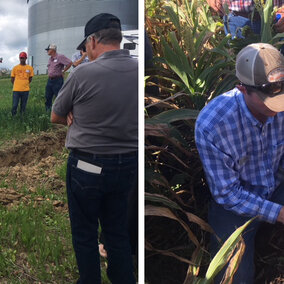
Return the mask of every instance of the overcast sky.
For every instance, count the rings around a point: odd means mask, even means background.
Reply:
[[[0,44],[0,55],[3,59],[3,63],[0,63],[0,68],[7,68],[11,69],[15,65],[19,63],[19,59],[18,56],[21,51],[27,51],[28,33],[28,5],[26,0],[12,0],[6,1],[0,0],[0,33],[1,37]]]

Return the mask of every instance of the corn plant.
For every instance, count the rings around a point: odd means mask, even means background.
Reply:
[[[222,246],[211,261],[206,273],[205,278],[199,278],[195,279],[194,284],[208,284],[213,283],[214,278],[225,266],[229,261],[229,265],[226,270],[224,278],[221,284],[228,284],[232,283],[233,277],[239,265],[245,249],[245,245],[242,238],[242,234],[246,228],[250,225],[255,218],[252,218],[243,225],[235,230]]]
[[[188,94],[192,101],[192,106],[197,109],[201,109],[207,100],[231,88],[235,82],[235,78],[233,70],[234,58],[227,49],[229,37],[224,37],[221,22],[216,22],[214,17],[212,17],[207,4],[200,5],[200,1],[193,1],[189,2],[183,0],[176,3],[169,1],[161,9],[161,16],[152,20],[148,19],[146,23],[150,32],[153,32],[153,26],[164,27],[162,31],[156,28],[153,42],[154,48],[158,46],[158,51],[156,61],[161,64],[157,72],[163,75],[158,78],[167,81],[167,89],[170,93],[183,92]],[[160,41],[159,45],[156,44],[158,35]]]
[[[166,111],[147,119],[145,131],[146,153],[145,185],[146,189],[146,239],[147,259],[150,259],[153,253],[177,259],[188,266],[188,270],[192,269],[192,272],[188,272],[188,275],[198,274],[199,269],[202,261],[204,263],[209,256],[204,245],[206,237],[212,231],[209,226],[204,220],[206,217],[206,195],[208,199],[208,190],[202,178],[203,174],[202,167],[193,140],[194,119],[195,119],[199,111],[190,109],[174,109]],[[152,219],[158,217],[169,218],[177,222],[184,231],[181,236],[187,245],[183,248],[182,253],[177,241],[171,246],[156,227],[151,225]]]

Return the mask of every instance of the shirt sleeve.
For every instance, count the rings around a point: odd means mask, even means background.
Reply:
[[[71,63],[73,62],[70,60],[70,59],[63,55],[61,55],[60,58],[60,63],[64,65],[65,66],[66,66]]]
[[[251,217],[258,216],[259,219],[271,223],[275,223],[280,212],[282,206],[278,204],[262,198],[243,188],[240,181],[240,175],[234,168],[234,160],[229,154],[213,143],[217,139],[213,139],[210,134],[205,131],[199,129],[198,125],[196,125],[195,135],[195,139],[197,147],[203,166],[211,193],[215,201],[226,209],[234,212],[240,215]]]
[[[64,117],[66,117],[69,112],[72,111],[73,107],[73,102],[77,94],[79,89],[79,85],[76,77],[72,71],[63,85],[57,97],[56,98],[52,107],[52,111],[59,116]]]
[[[77,60],[78,56],[77,53],[74,53],[72,56],[72,60],[71,58],[72,62],[74,62],[78,60],[78,58]]]

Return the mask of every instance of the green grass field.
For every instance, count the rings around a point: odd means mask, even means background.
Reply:
[[[37,283],[64,283],[69,284],[77,282],[78,274],[74,253],[72,248],[71,233],[67,208],[63,206],[61,210],[57,209],[54,203],[67,204],[65,188],[55,189],[40,182],[42,177],[47,179],[47,184],[50,185],[56,179],[62,182],[65,180],[67,149],[59,153],[53,153],[58,165],[52,170],[57,178],[51,177],[39,166],[36,174],[37,181],[35,190],[31,190],[31,185],[26,181],[18,182],[18,176],[11,180],[10,176],[15,168],[9,167],[0,167],[0,194],[12,190],[23,197],[18,202],[8,206],[0,203],[0,283],[14,284]],[[45,87],[47,76],[40,75],[33,78],[30,94],[25,115],[16,114],[15,118],[11,116],[12,96],[12,85],[9,78],[0,79],[0,149],[5,151],[6,147],[10,146],[12,140],[20,141],[42,131],[53,131],[49,115],[45,110]],[[105,270],[106,263],[102,259],[102,284],[109,284]],[[4,168],[7,172],[2,173]]]
[[[1,132],[0,144],[7,140],[12,139],[17,139],[21,137],[26,134],[35,133],[49,129],[51,126],[49,115],[45,110],[45,86],[47,79],[47,75],[41,75],[39,76],[35,76],[31,84],[31,89],[28,101],[25,115],[20,115],[18,111],[17,116],[12,117],[11,113],[12,101],[12,86],[10,78],[0,79],[0,134]]]

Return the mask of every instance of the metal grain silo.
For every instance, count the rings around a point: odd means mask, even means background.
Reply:
[[[87,21],[95,15],[102,12],[111,13],[120,18],[122,26],[122,30],[128,31],[138,29],[138,0],[27,0],[28,6],[28,50],[29,62],[34,68],[36,74],[45,74],[47,70],[48,57],[45,50],[49,43],[56,43],[58,53],[64,54],[71,59],[72,54],[76,51],[76,48],[82,39],[84,34],[84,27]]]

